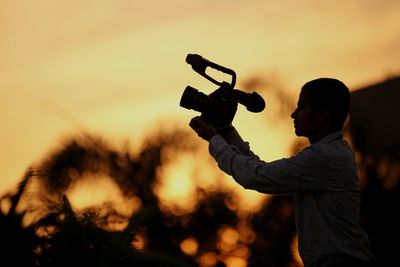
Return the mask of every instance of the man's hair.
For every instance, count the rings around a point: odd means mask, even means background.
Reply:
[[[327,109],[332,117],[332,122],[335,129],[338,130],[342,129],[343,126],[350,109],[350,93],[348,87],[342,82],[336,79],[330,78],[320,78],[308,82],[302,87],[302,91],[308,95],[311,102],[314,108],[319,109]]]

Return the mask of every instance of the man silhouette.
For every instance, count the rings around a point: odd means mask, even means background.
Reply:
[[[298,235],[300,255],[306,267],[345,267],[370,266],[375,259],[370,251],[368,238],[359,225],[360,193],[357,171],[354,156],[348,144],[342,137],[342,129],[350,108],[350,94],[348,89],[340,80],[328,78],[320,78],[307,83],[302,87],[296,109],[291,115],[294,121],[295,135],[308,138],[310,145],[294,156],[270,162],[263,161],[250,150],[248,143],[244,142],[233,126],[231,132],[223,136],[211,125],[207,123],[200,117],[194,117],[189,124],[198,135],[209,142],[209,151],[218,164],[219,168],[231,176],[246,189],[252,189],[269,194],[292,194],[294,199],[296,224]]]

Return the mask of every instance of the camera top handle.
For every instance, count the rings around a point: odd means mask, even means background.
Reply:
[[[186,58],[186,62],[191,65],[193,70],[213,83],[217,85],[221,86],[226,84],[226,82],[220,82],[211,77],[207,74],[206,73],[206,68],[209,67],[230,75],[231,75],[232,79],[229,88],[233,89],[235,85],[236,81],[236,73],[231,69],[222,66],[208,60],[197,54],[188,54]]]

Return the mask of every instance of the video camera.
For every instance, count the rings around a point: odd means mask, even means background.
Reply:
[[[247,93],[234,88],[236,81],[236,73],[232,70],[212,62],[196,54],[188,54],[186,58],[186,62],[191,65],[193,70],[213,83],[220,87],[209,95],[207,95],[190,86],[186,87],[180,101],[180,106],[187,109],[192,109],[201,113],[201,117],[207,122],[215,127],[223,134],[227,134],[232,127],[231,124],[237,111],[238,103],[244,105],[248,111],[255,112],[261,112],[265,107],[265,101],[260,95],[255,92],[251,93]],[[209,76],[206,72],[207,67],[210,67],[231,76],[231,82],[229,83],[225,81],[220,82]]]

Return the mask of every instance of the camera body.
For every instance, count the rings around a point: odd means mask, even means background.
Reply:
[[[216,90],[209,95],[207,95],[190,86],[187,86],[183,94],[180,102],[180,106],[188,109],[192,109],[196,111],[201,112],[201,116],[205,121],[209,123],[215,127],[222,133],[229,131],[232,122],[236,113],[238,105],[233,91],[228,83],[224,83],[221,87]]]
[[[180,101],[180,106],[188,109],[192,109],[201,113],[201,117],[207,122],[216,127],[221,134],[227,134],[232,127],[232,122],[237,111],[238,103],[243,104],[250,112],[261,112],[265,107],[265,102],[263,98],[255,92],[251,93],[247,93],[234,88],[236,79],[236,73],[232,70],[219,65],[205,59],[198,55],[192,54],[188,54],[186,60],[187,63],[191,64],[193,69],[198,73],[215,84],[219,85],[219,88],[209,95],[207,95],[190,86],[186,87]],[[230,75],[232,79],[230,83],[224,81],[220,83],[205,73],[206,67],[210,67]]]

